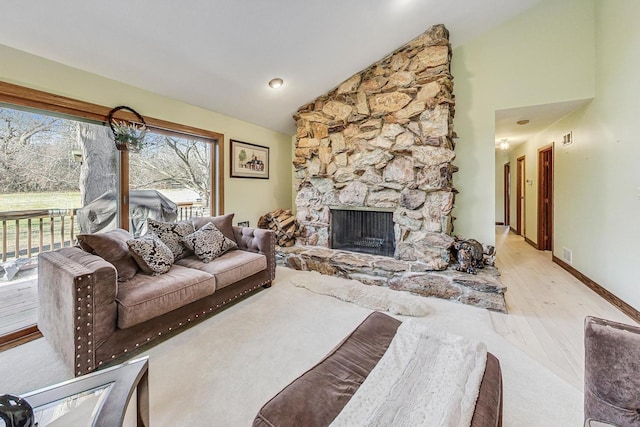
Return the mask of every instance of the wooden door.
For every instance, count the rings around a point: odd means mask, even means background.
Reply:
[[[553,243],[553,147],[549,146],[539,150],[538,155],[538,250],[553,250],[552,241]]]
[[[525,208],[526,204],[525,195],[526,194],[525,187],[526,183],[525,178],[526,174],[525,167],[525,156],[517,158],[517,199],[516,203],[517,223],[516,233],[519,235],[525,236]]]
[[[506,163],[504,166],[504,181],[503,179],[504,185],[504,225],[509,227],[510,223],[510,209],[511,197],[510,199],[511,186],[510,163]]]

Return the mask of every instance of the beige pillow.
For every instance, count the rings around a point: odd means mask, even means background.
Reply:
[[[94,253],[113,265],[116,269],[117,273],[118,281],[122,282],[130,279],[135,275],[138,270],[138,265],[130,253],[129,248],[126,242],[134,237],[129,232],[123,229],[115,229],[104,233],[86,234],[78,234],[77,239],[82,249],[90,253]]]

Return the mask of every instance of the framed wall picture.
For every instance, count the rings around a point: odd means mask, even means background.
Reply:
[[[269,148],[231,139],[230,142],[230,176],[240,178],[252,178],[269,179]]]

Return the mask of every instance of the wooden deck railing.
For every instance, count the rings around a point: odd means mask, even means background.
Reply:
[[[2,262],[10,258],[17,258],[24,255],[31,257],[41,252],[64,246],[71,246],[75,240],[75,232],[77,228],[76,215],[76,209],[36,209],[38,210],[15,211],[0,212],[0,222],[2,226]]]
[[[0,212],[1,235],[2,245],[1,258],[3,263],[9,259],[25,256],[31,258],[41,252],[75,244],[75,234],[79,229],[76,214],[77,209],[44,209]],[[203,216],[203,208],[190,202],[178,203],[178,221],[187,220],[193,217]]]
[[[178,208],[178,214],[177,221],[181,221],[190,219],[194,217],[198,217],[203,216],[204,209],[201,205],[196,205],[192,202],[179,202],[175,204],[177,204]]]

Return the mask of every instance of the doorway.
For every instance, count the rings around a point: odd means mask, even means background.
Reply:
[[[526,232],[525,213],[526,209],[525,190],[526,181],[525,180],[526,173],[525,168],[525,156],[517,157],[517,189],[516,212],[517,216],[516,227],[516,234],[520,235],[524,237]]]
[[[504,187],[504,226],[510,226],[510,208],[511,200],[510,196],[511,190],[511,186],[510,163],[506,163],[504,166],[504,177],[503,181]]]
[[[538,191],[538,250],[553,250],[553,145],[538,149],[538,180],[539,184]]]

